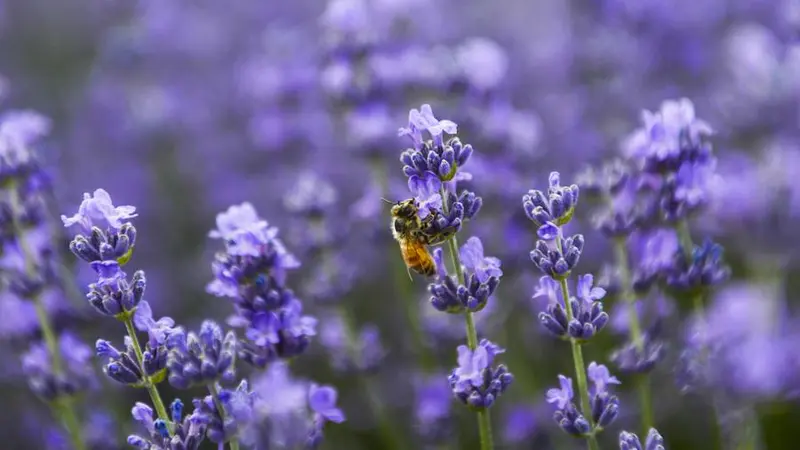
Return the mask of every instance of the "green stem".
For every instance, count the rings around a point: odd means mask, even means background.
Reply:
[[[683,219],[676,224],[675,227],[676,232],[677,232],[680,245],[687,260],[691,260],[694,249],[694,245],[692,239],[687,219]]]
[[[226,419],[226,413],[223,405],[219,400],[219,395],[218,391],[213,383],[207,385],[209,391],[212,397],[214,403],[222,421],[224,423]],[[239,450],[239,445],[238,440],[235,436],[228,441],[230,450]]]
[[[148,391],[159,418],[165,422],[171,436],[173,427],[169,416],[156,386],[148,376],[144,375],[144,385]],[[131,316],[123,320],[132,343],[139,367],[142,372],[144,374],[143,362],[143,354]]]
[[[488,409],[483,409],[477,412],[480,442],[480,446],[481,450],[491,450],[494,448],[492,434],[490,415]],[[448,241],[448,245],[450,256],[458,281],[459,285],[465,285],[465,278],[459,255],[457,238],[454,234]],[[468,311],[465,314],[467,341],[469,348],[473,350],[478,347],[477,333],[472,312]],[[441,192],[445,213],[447,213],[446,200],[446,192],[443,186]]]
[[[644,353],[644,344],[643,335],[638,313],[636,309],[636,301],[635,294],[632,289],[632,278],[629,265],[628,251],[625,239],[620,237],[614,240],[614,248],[616,264],[619,269],[620,278],[621,294],[622,299],[626,302],[628,309],[630,336],[638,352],[643,355]],[[649,385],[649,381],[646,375],[640,375],[637,380],[637,385],[641,410],[641,426],[645,435],[654,424],[653,417],[651,394]]]
[[[37,276],[36,255],[27,240],[27,234],[19,220],[22,209],[22,203],[17,185],[11,185],[8,189],[13,231],[24,261],[24,270],[27,277],[34,280]],[[34,306],[36,315],[49,356],[54,374],[58,375],[63,373],[63,365],[58,341],[39,292],[35,292],[30,299]],[[85,450],[86,446],[83,440],[81,427],[75,412],[74,401],[69,397],[61,397],[51,405],[55,414],[60,420],[67,431],[76,450]]]
[[[571,346],[581,407],[584,417],[589,423],[593,431],[587,438],[588,446],[590,450],[599,450],[599,445],[594,434],[594,425],[591,412],[591,405],[589,397],[588,384],[586,373],[586,368],[580,343],[574,338],[569,339]],[[570,301],[569,291],[566,278],[560,278],[560,283],[562,294],[566,308],[568,322],[572,320],[574,315]],[[560,239],[558,239],[558,244],[560,248]]]

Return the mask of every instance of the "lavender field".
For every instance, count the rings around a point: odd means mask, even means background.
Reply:
[[[0,0],[0,449],[5,450],[572,450],[800,450],[800,126],[800,0],[486,0]]]

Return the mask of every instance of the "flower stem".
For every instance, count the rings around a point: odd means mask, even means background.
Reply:
[[[693,252],[694,246],[691,235],[688,222],[686,219],[682,219],[675,225],[675,229],[678,235],[678,238],[685,257],[689,260],[691,259]]]
[[[219,400],[219,395],[218,391],[213,383],[207,385],[207,386],[217,410],[224,425],[226,418],[226,413],[223,405]],[[239,450],[239,443],[237,438],[233,436],[228,442],[230,450]],[[221,444],[220,449],[225,445]]]
[[[629,265],[627,245],[625,239],[620,237],[614,240],[614,249],[616,261],[619,272],[622,299],[626,302],[628,309],[630,336],[633,343],[639,353],[644,356],[644,340],[638,313],[636,309],[636,301],[632,286],[632,279]],[[653,420],[652,403],[648,377],[644,374],[637,377],[637,383],[641,412],[641,425],[645,436],[654,423]]]
[[[585,418],[594,430],[594,425],[591,412],[591,406],[588,389],[588,382],[586,376],[586,368],[582,352],[581,344],[575,338],[570,338],[570,342],[572,351],[581,406],[581,410]],[[569,291],[566,278],[562,278],[559,280],[568,318],[568,322],[572,320],[574,316],[570,302]],[[593,432],[587,438],[589,450],[599,450],[599,445]],[[558,242],[560,248],[560,238]]]
[[[148,376],[143,374],[144,379],[144,384],[150,396],[159,418],[167,424],[168,432],[172,435],[173,426],[167,413],[166,409],[156,386]],[[144,374],[143,354],[131,316],[123,320],[132,343],[139,367],[142,372]]]
[[[494,448],[492,434],[490,415],[488,409],[483,409],[477,412],[481,450],[490,450]],[[459,285],[465,285],[465,278],[459,255],[457,238],[454,234],[448,241],[448,245],[450,256],[458,281]],[[465,313],[467,340],[469,348],[473,350],[478,347],[477,333],[472,312],[468,311]],[[444,199],[446,194],[443,188],[442,193]]]
[[[8,188],[10,206],[13,231],[24,261],[24,271],[26,277],[33,279],[37,278],[36,256],[34,251],[28,243],[26,231],[20,222],[19,217],[22,212],[22,203],[18,187],[15,183]],[[30,299],[34,306],[37,319],[51,361],[53,372],[57,375],[62,374],[63,368],[59,344],[41,297],[41,293],[37,291],[32,295]],[[83,440],[81,427],[75,412],[73,398],[64,396],[58,399],[51,405],[55,414],[60,420],[67,431],[76,450],[85,450],[86,446]]]

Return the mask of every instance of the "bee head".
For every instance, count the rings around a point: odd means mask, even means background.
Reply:
[[[393,205],[391,211],[392,216],[396,217],[407,218],[413,218],[418,213],[418,208],[414,199],[409,199],[407,200],[401,201]]]

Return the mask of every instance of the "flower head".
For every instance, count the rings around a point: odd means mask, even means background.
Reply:
[[[587,370],[588,378],[592,381],[595,387],[595,393],[606,392],[606,387],[610,384],[620,384],[620,381],[615,377],[610,375],[608,368],[604,365],[598,365],[595,361],[589,364]]]
[[[546,400],[548,403],[555,404],[557,408],[564,409],[573,399],[574,395],[571,378],[568,378],[562,375],[558,375],[560,388],[552,388],[547,391],[546,396]]]
[[[236,348],[236,337],[232,331],[224,335],[220,326],[213,321],[207,320],[202,323],[199,333],[191,332],[187,333],[181,328],[172,331],[167,339],[167,346],[169,353],[167,364],[169,371],[169,380],[170,384],[180,389],[185,389],[193,385],[207,385],[222,380],[231,381],[235,373],[234,365]]]
[[[495,257],[484,257],[483,245],[480,239],[476,237],[470,237],[460,250],[461,261],[468,271],[474,273],[480,283],[487,283],[491,277],[495,277],[499,278],[503,273],[500,267],[500,260]]]
[[[502,394],[513,381],[513,377],[504,365],[492,368],[495,356],[506,351],[504,349],[483,338],[474,350],[462,345],[458,347],[458,366],[452,372],[449,378],[451,388],[455,396],[465,404],[475,409],[481,409],[490,407],[498,396]]]
[[[337,396],[337,390],[330,386],[320,386],[313,384],[309,387],[308,399],[308,403],[311,410],[323,420],[337,423],[341,423],[345,420],[345,416],[341,409],[336,406]]]
[[[111,198],[107,191],[100,189],[96,189],[93,195],[84,192],[83,200],[77,213],[70,217],[62,215],[61,219],[65,227],[69,227],[76,224],[80,225],[84,232],[91,233],[94,226],[97,226],[102,229],[107,229],[117,231],[122,227],[123,223],[133,218],[137,217],[135,206],[114,206]]]

